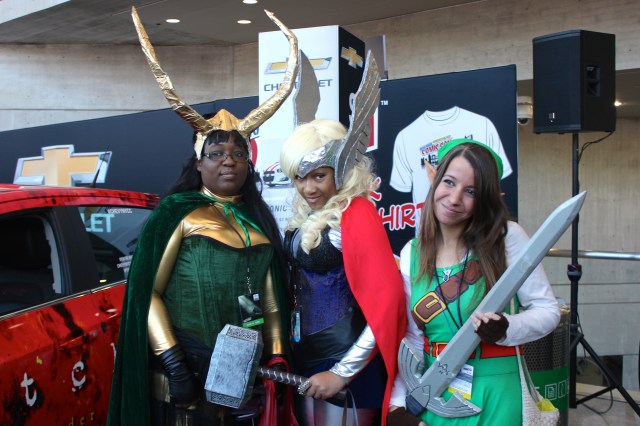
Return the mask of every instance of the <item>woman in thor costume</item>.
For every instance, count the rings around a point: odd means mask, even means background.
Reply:
[[[372,425],[382,406],[387,407],[391,384],[386,377],[394,377],[397,365],[397,349],[404,330],[406,318],[401,278],[387,236],[370,195],[376,188],[371,170],[372,162],[365,154],[369,139],[369,120],[379,102],[379,75],[373,58],[369,55],[360,89],[351,98],[351,123],[348,131],[338,122],[331,120],[315,120],[297,127],[283,146],[281,157],[282,170],[295,184],[297,191],[293,201],[294,214],[288,223],[285,236],[285,249],[290,259],[292,272],[291,285],[291,341],[296,370],[309,379],[298,388],[298,394],[303,395],[304,415],[307,426],[333,425],[342,424],[344,402],[332,398],[345,387],[349,389],[348,405],[358,410],[348,409],[347,424]]]
[[[133,18],[143,49],[153,73],[172,108],[195,129],[194,152],[169,196],[165,197],[144,227],[132,262],[123,309],[110,404],[109,424],[218,425],[253,424],[250,412],[234,413],[223,407],[206,402],[203,389],[210,358],[217,334],[226,324],[256,327],[262,331],[266,364],[285,363],[286,341],[284,285],[282,281],[284,261],[277,225],[255,185],[255,172],[250,157],[248,138],[251,132],[272,115],[291,92],[298,71],[298,50],[296,37],[273,14],[267,13],[288,38],[290,45],[289,61],[283,84],[272,97],[240,120],[223,109],[209,119],[201,116],[177,95],[168,76],[161,68],[145,31],[134,9]],[[263,411],[261,424],[276,425],[275,409]],[[258,306],[247,316],[242,314],[247,301]],[[273,408],[274,392],[267,392],[265,407]],[[284,420],[288,425],[296,420]]]

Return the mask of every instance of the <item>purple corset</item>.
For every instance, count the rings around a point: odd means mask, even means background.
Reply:
[[[296,306],[300,313],[301,327],[301,336],[303,337],[317,332],[333,325],[349,311],[356,303],[348,284],[343,265],[330,270],[321,272],[310,271],[300,268],[296,268],[297,305]]]

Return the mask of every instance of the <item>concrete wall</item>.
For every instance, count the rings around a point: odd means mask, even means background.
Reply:
[[[511,64],[517,64],[518,80],[532,79],[532,39],[537,36],[568,30],[581,29],[616,34],[617,70],[638,68],[640,61],[640,47],[637,42],[640,31],[640,3],[634,0],[482,0],[475,3],[346,27],[362,38],[386,33],[390,79],[449,72]]]
[[[0,99],[0,131],[158,109],[169,107],[167,102],[158,88],[139,46],[73,45],[0,45],[0,73],[2,85],[2,95]],[[191,104],[232,97],[257,94],[257,83],[249,85],[238,83],[245,88],[245,94],[237,95],[234,90],[235,81],[234,77],[235,59],[233,49],[207,46],[191,47],[158,47],[157,52],[162,65],[169,73],[179,93]],[[253,68],[257,68],[257,52]],[[256,88],[249,93],[249,88]]]
[[[386,33],[389,77],[393,79],[513,64],[517,65],[518,80],[532,79],[532,37],[572,29],[583,29],[616,34],[617,70],[640,69],[640,2],[632,0],[485,0],[466,5],[349,26],[348,30],[363,38]],[[0,131],[163,108],[167,107],[138,46],[0,45]],[[640,253],[640,234],[636,220],[639,207],[637,184],[639,156],[636,137],[640,132],[639,118],[618,119],[616,132],[604,142],[593,146],[584,153],[580,167],[581,189],[589,191],[581,217],[579,249]],[[622,355],[624,359],[624,386],[638,391],[638,355],[640,312],[640,263],[630,261],[582,260],[584,274],[579,283],[579,313],[582,327],[588,341],[600,355]],[[216,99],[256,95],[258,91],[258,44],[233,47],[157,47],[157,55],[178,91],[187,102],[193,104]],[[557,204],[571,196],[571,135],[533,135],[531,125],[519,128],[519,210],[521,223],[532,233]],[[548,258],[544,263],[557,295],[569,301],[570,290],[566,270],[569,259]],[[570,249],[570,237],[568,232],[557,245],[561,248]],[[580,134],[581,143],[593,140],[603,134]]]
[[[460,6],[349,26],[348,30],[363,38],[386,33],[389,77],[393,79],[513,64],[517,65],[518,80],[532,79],[532,37],[572,29],[584,29],[616,34],[616,70],[640,69],[640,3],[635,0],[486,0]],[[163,108],[167,105],[157,88],[138,46],[40,45],[0,45],[0,131],[20,128]],[[157,47],[156,51],[163,68],[168,72],[180,94],[191,104],[215,99],[256,95],[258,84],[258,44],[249,44],[235,47]]]
[[[587,197],[580,214],[578,240],[580,250],[640,253],[640,234],[637,216],[640,206],[637,187],[640,156],[637,136],[640,129],[640,118],[618,119],[616,132],[601,143],[592,145],[583,152],[579,166],[580,191],[587,191]],[[582,265],[583,274],[578,283],[578,309],[579,321],[587,341],[599,355],[622,355],[624,366],[623,383],[626,389],[638,390],[638,348],[640,341],[640,330],[637,326],[640,322],[640,262],[579,258],[578,263]],[[518,145],[519,189],[519,221],[526,229],[533,232],[556,206],[572,195],[572,135],[546,134],[534,135],[530,126],[520,128]],[[568,258],[547,257],[543,263],[557,296],[570,302],[571,288],[567,273]],[[603,133],[583,133],[579,135],[580,144],[603,137]],[[567,231],[555,247],[571,249],[571,232]],[[583,356],[580,348],[577,355]]]

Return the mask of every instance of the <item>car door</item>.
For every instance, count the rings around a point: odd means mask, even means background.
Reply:
[[[121,202],[104,205],[75,205],[36,209],[4,215],[0,219],[0,236],[4,228],[16,235],[2,242],[12,247],[4,250],[9,259],[0,265],[0,392],[3,404],[0,416],[0,424],[61,424],[65,425],[104,424],[106,420],[117,338],[128,267],[140,231],[152,208],[128,207]],[[30,249],[32,257],[40,256],[29,269],[17,270],[19,266],[28,266],[25,258]],[[48,296],[38,300],[39,293],[27,289],[32,285],[35,280]],[[35,278],[37,268],[48,262],[42,273],[47,279]],[[24,278],[19,282],[9,281],[17,276]]]

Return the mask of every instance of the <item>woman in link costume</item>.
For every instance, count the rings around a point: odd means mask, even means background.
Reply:
[[[518,364],[514,347],[540,338],[554,330],[560,319],[558,306],[542,266],[537,267],[518,291],[515,305],[525,308],[520,312],[497,313],[474,311],[479,303],[527,244],[528,236],[518,224],[508,220],[508,211],[500,191],[500,179],[503,170],[501,158],[484,144],[466,139],[452,140],[438,150],[439,167],[425,203],[418,237],[407,244],[401,252],[401,265],[410,319],[406,337],[415,352],[424,354],[425,370],[431,366],[460,327],[470,318],[481,342],[468,361],[466,380],[470,382],[468,387],[452,385],[459,392],[465,395],[483,411],[470,417],[446,418],[425,410],[417,418],[405,411],[406,387],[400,375],[395,379],[388,422],[389,426],[430,425],[522,425],[521,390]],[[453,396],[448,389],[442,396],[446,402]]]
[[[331,398],[347,385],[355,400],[359,425],[372,425],[380,407],[386,407],[391,385],[386,379],[394,376],[397,366],[397,349],[404,330],[405,310],[401,279],[389,242],[370,195],[377,188],[371,170],[372,161],[364,155],[368,141],[368,120],[378,103],[378,75],[375,63],[369,55],[361,88],[352,100],[351,126],[347,133],[341,123],[331,120],[315,120],[297,127],[281,149],[281,170],[294,181],[297,191],[293,201],[294,215],[286,226],[285,249],[290,258],[292,273],[292,287],[291,340],[296,370],[310,379],[299,387],[298,392],[304,396],[304,415],[307,426],[327,426],[341,424],[344,402]],[[348,424],[354,424],[353,410],[348,410]]]
[[[280,273],[284,262],[277,225],[256,189],[248,142],[250,133],[272,115],[292,90],[298,68],[298,51],[296,37],[269,12],[270,17],[286,35],[290,43],[290,57],[283,84],[273,96],[241,121],[223,109],[210,118],[203,117],[181,100],[159,64],[145,31],[133,9],[134,22],[151,69],[173,109],[195,129],[194,142],[195,155],[191,158],[172,194],[162,201],[145,226],[132,262],[125,298],[110,402],[109,421],[110,425],[181,424],[229,425],[242,423],[224,408],[206,402],[203,389],[210,357],[217,334],[226,323],[242,325],[240,297],[259,298],[262,314],[248,320],[261,328],[267,357],[285,354],[284,309],[286,305]],[[263,419],[263,424],[275,425],[275,418]]]

